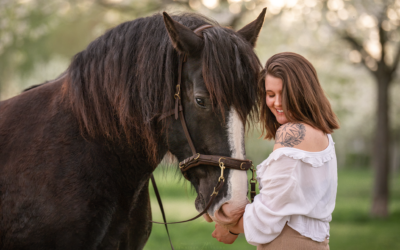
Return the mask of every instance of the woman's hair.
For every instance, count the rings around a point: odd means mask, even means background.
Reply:
[[[282,104],[284,112],[289,122],[302,122],[320,130],[327,134],[332,134],[334,129],[338,129],[339,125],[336,116],[332,110],[331,106],[319,82],[316,71],[310,62],[302,56],[298,54],[290,52],[283,52],[272,56],[267,62],[265,68],[261,71],[258,86],[260,114],[260,118],[262,127],[262,136],[265,132],[265,139],[275,139],[275,135],[280,125],[277,121],[275,116],[268,107],[266,103],[266,97],[265,80],[267,75],[273,76],[281,79],[283,84],[282,89]]]

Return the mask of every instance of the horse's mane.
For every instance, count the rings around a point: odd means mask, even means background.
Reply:
[[[125,138],[131,143],[140,143],[149,153],[149,157],[156,161],[157,146],[156,142],[159,135],[156,133],[157,117],[173,109],[175,86],[177,82],[178,56],[170,41],[164,24],[162,15],[156,14],[150,17],[142,18],[120,24],[95,40],[83,51],[75,55],[67,72],[69,80],[65,82],[64,93],[80,123],[81,130],[92,137],[105,136],[109,139],[114,140]],[[212,24],[214,27],[204,31],[204,48],[202,53],[203,67],[203,76],[213,104],[222,111],[227,106],[234,106],[242,120],[246,122],[246,117],[252,120],[255,116],[257,97],[256,93],[257,79],[261,66],[250,45],[232,30],[220,27],[217,23],[197,14],[182,14],[171,17],[192,30],[204,24]]]

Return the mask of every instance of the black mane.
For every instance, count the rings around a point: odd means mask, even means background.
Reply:
[[[104,135],[111,140],[115,140],[124,136],[129,142],[142,143],[148,151],[150,156],[156,156],[156,135],[157,117],[173,109],[175,86],[177,82],[178,54],[171,44],[161,14],[156,14],[150,17],[142,18],[120,24],[95,40],[83,51],[75,55],[67,72],[69,80],[65,82],[65,95],[80,123],[82,131],[93,137]],[[205,45],[202,53],[203,67],[203,76],[212,101],[215,106],[222,110],[227,106],[234,106],[242,120],[246,122],[246,117],[254,118],[257,111],[256,105],[257,101],[257,77],[261,66],[250,44],[233,31],[227,28],[222,28],[215,22],[197,14],[183,14],[172,16],[172,18],[193,30],[198,27],[205,24],[211,24],[215,27],[203,31]]]

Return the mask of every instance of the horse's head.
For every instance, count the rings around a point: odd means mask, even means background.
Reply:
[[[246,122],[256,109],[255,105],[257,100],[257,81],[260,64],[253,50],[265,16],[265,9],[257,19],[237,32],[230,29],[214,26],[203,30],[201,34],[196,34],[190,29],[164,13],[164,22],[174,48],[181,54],[186,54],[186,60],[183,65],[180,95],[183,107],[183,112],[191,138],[198,153],[203,154],[226,156],[241,159],[245,159],[244,130]],[[208,213],[214,221],[224,224],[235,223],[248,203],[247,194],[248,189],[246,171],[224,169],[225,184],[217,196],[213,205],[209,208]],[[221,174],[221,168],[213,166],[202,165],[188,170],[187,177],[197,191],[196,208],[199,212],[203,210]],[[193,155],[179,119],[175,120],[171,115],[166,130],[168,150],[177,157],[179,161]]]

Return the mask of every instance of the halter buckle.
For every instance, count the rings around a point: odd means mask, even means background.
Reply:
[[[179,163],[179,167],[180,169],[184,168],[186,163],[186,158],[185,160]]]
[[[223,175],[224,169],[226,168],[224,164],[225,163],[220,160],[223,159],[227,159],[223,157],[222,156],[219,160],[219,166],[221,169],[221,175],[218,180],[219,183],[221,180],[225,181],[225,179]]]
[[[252,180],[251,178],[250,183],[257,183],[257,181],[255,177],[255,173],[256,171],[253,164],[252,163],[252,167],[249,169],[252,170]]]
[[[180,96],[180,84],[177,84],[176,87],[176,92],[174,96],[175,99],[181,99]]]
[[[214,186],[214,190],[212,194],[211,195],[212,197],[215,193],[215,195],[218,195],[218,192],[215,191],[215,187]]]

